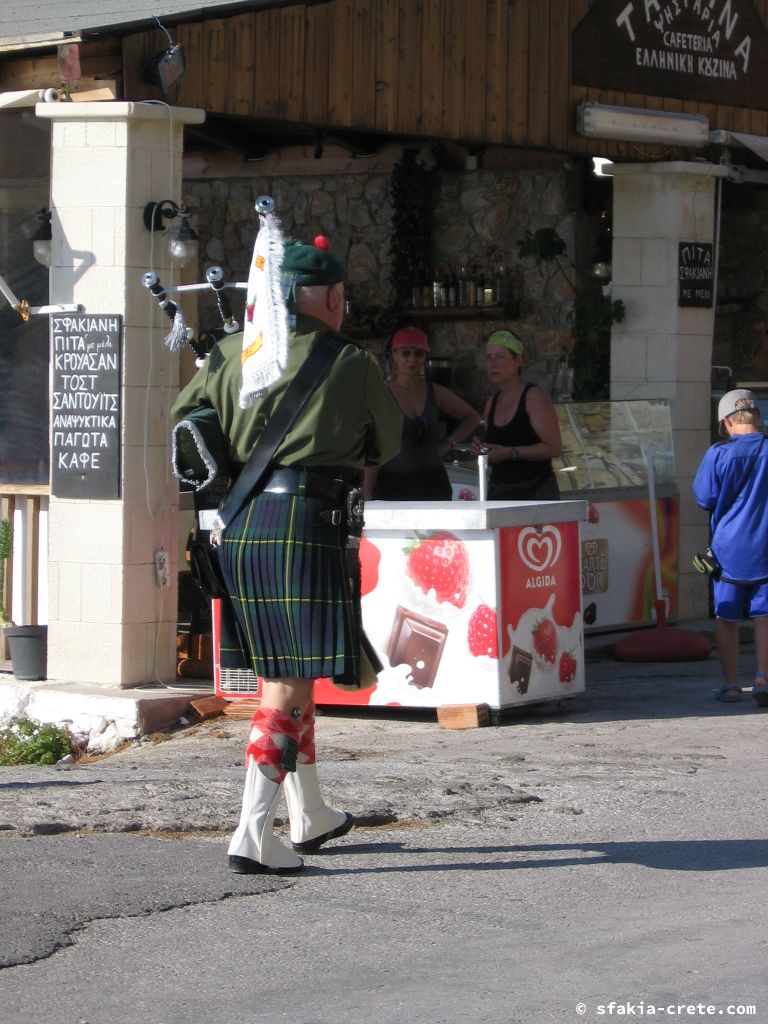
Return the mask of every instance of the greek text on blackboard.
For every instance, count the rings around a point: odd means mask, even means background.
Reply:
[[[51,345],[53,368],[52,404],[52,493],[61,497],[96,498],[117,498],[120,492],[120,406],[122,321],[120,316],[55,316],[51,318]]]
[[[679,242],[678,274],[678,305],[682,307],[693,307],[710,308],[713,304],[714,273],[713,258],[713,244],[701,242]]]

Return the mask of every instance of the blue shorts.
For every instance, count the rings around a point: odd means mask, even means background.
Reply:
[[[736,583],[720,580],[713,583],[714,612],[717,617],[725,620],[736,621],[742,619],[746,607],[751,616],[768,616],[768,582],[746,583]]]

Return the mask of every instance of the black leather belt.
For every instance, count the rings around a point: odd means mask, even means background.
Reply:
[[[289,494],[322,499],[339,505],[343,503],[349,484],[343,478],[333,478],[308,469],[296,469],[288,467],[278,467],[272,472],[263,488],[263,492]]]

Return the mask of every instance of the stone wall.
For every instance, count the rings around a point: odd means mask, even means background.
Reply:
[[[518,320],[454,319],[419,321],[430,336],[433,356],[452,360],[454,388],[479,407],[487,391],[482,368],[482,343],[489,333],[500,326],[513,327],[526,342],[526,377],[547,385],[555,363],[569,344],[568,313],[572,304],[572,289],[566,276],[519,261],[517,245],[527,230],[554,227],[569,245],[563,268],[572,277],[571,254],[584,247],[577,236],[589,231],[587,219],[570,208],[567,170],[440,172],[435,175],[433,264],[443,267],[504,262],[518,312]],[[382,355],[393,327],[409,319],[406,311],[392,309],[390,284],[391,260],[390,244],[392,211],[388,173],[270,176],[185,181],[184,200],[195,209],[195,225],[200,237],[201,269],[219,263],[227,279],[246,280],[257,221],[253,202],[262,193],[275,197],[285,234],[308,241],[317,233],[328,235],[334,252],[348,264],[349,325],[356,325],[359,341]],[[210,329],[221,325],[212,298],[203,293],[199,305],[199,327]]]

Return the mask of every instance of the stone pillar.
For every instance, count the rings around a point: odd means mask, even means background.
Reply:
[[[81,304],[87,313],[120,314],[123,318],[121,478],[120,498],[112,500],[51,498],[49,520],[48,677],[55,681],[119,687],[172,678],[175,674],[178,485],[169,470],[168,411],[178,389],[178,353],[169,353],[162,341],[170,325],[140,281],[142,273],[154,266],[164,284],[171,284],[166,244],[161,233],[149,234],[141,216],[148,201],[180,200],[183,125],[204,120],[204,111],[137,103],[85,103],[38,104],[36,114],[52,119],[51,209],[52,225],[51,302]],[[157,586],[154,553],[160,548],[168,553],[170,587]]]
[[[678,243],[682,241],[714,242],[716,178],[726,170],[707,163],[614,164],[613,229],[613,298],[625,301],[626,319],[613,327],[611,351],[611,399],[664,398],[670,400],[677,482],[680,495],[679,576],[679,618],[706,617],[708,610],[707,588],[691,567],[692,554],[707,543],[707,516],[695,505],[690,488],[697,467],[710,442],[710,388],[714,309],[678,307]]]

